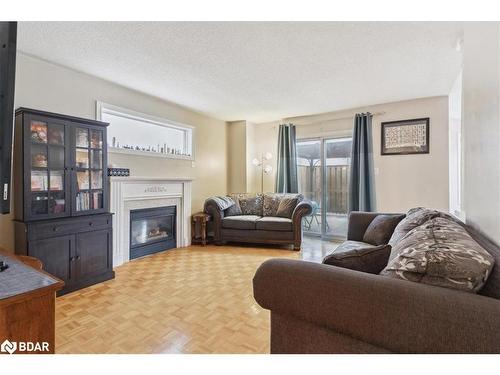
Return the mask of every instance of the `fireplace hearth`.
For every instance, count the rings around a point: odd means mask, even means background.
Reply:
[[[176,206],[168,206],[166,207],[160,207],[130,210],[130,260],[147,255],[174,248],[176,247]]]

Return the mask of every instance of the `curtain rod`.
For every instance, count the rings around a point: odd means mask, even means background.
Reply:
[[[295,125],[308,125],[326,123],[324,122],[343,120],[350,119],[354,119],[355,115],[354,113],[353,115],[340,117],[333,118],[329,118],[312,122],[303,123],[303,124],[298,123]],[[372,116],[378,116],[386,114],[385,110],[380,112],[372,113]],[[286,121],[293,124],[294,124],[294,121]]]

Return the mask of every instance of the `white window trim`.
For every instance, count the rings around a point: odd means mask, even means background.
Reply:
[[[464,175],[463,170],[464,166],[463,151],[463,136],[464,132],[463,127],[463,85],[462,80],[463,74],[461,70],[455,80],[448,96],[449,124],[448,133],[449,137],[449,210],[450,214],[465,223],[466,214],[464,210],[463,195],[463,181]],[[452,116],[452,105],[459,105],[460,112],[459,117],[460,123],[456,129],[454,119]],[[454,101],[455,96],[458,92],[460,101]],[[456,163],[451,163],[453,159]]]
[[[164,154],[160,153],[127,149],[108,146],[108,152],[140,156],[155,157],[174,159],[190,160],[195,161],[195,127],[191,125],[181,123],[132,110],[96,100],[96,118],[98,121],[102,121],[102,113],[104,112],[117,115],[131,119],[149,123],[154,125],[191,131],[191,155],[189,156],[170,154]],[[189,142],[189,138],[184,141]]]

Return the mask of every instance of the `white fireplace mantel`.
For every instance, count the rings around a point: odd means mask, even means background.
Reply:
[[[189,246],[191,237],[190,230],[191,200],[192,179],[179,178],[133,177],[110,177],[110,210],[113,214],[113,268],[130,260],[130,210],[166,206],[176,206],[177,217],[176,230],[177,247]]]

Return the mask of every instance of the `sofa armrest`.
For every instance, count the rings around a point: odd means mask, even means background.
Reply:
[[[321,326],[393,352],[410,353],[500,353],[500,301],[479,295],[374,275],[331,266],[296,260],[274,259],[263,263],[256,272],[253,281],[255,299],[262,307],[282,315],[286,315]]]
[[[305,200],[297,204],[292,214],[292,221],[294,248],[296,250],[300,250],[302,239],[302,217],[312,214],[312,206],[310,202]]]
[[[207,198],[204,204],[204,212],[211,215],[213,222],[214,238],[215,242],[220,241],[221,235],[221,230],[222,220],[224,217],[224,210],[220,208],[215,199],[213,198]]]
[[[304,200],[297,204],[292,214],[292,220],[294,224],[297,223],[301,224],[301,221],[303,217],[311,214],[312,212],[312,206],[310,202]]]
[[[215,199],[213,198],[209,198],[205,200],[204,207],[204,212],[213,216],[214,217],[218,216],[221,220],[224,216],[224,210],[220,208]]]
[[[348,223],[347,240],[358,241],[363,241],[363,237],[369,225],[377,216],[382,215],[403,215],[398,213],[386,213],[372,212],[354,211],[350,211],[348,219]]]

